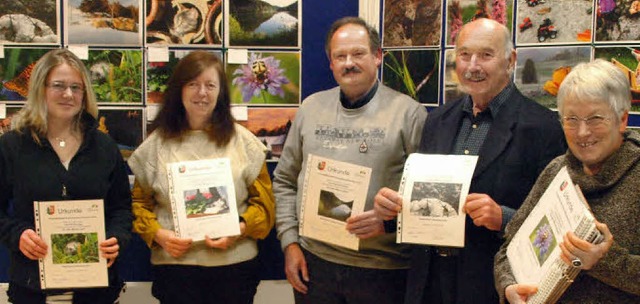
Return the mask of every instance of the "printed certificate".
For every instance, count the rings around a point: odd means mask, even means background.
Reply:
[[[353,215],[362,213],[364,210],[371,174],[370,168],[333,160],[309,154],[305,176],[304,187],[302,196],[301,217],[299,227],[300,235],[335,245],[355,250],[359,249],[359,239],[346,230],[346,219]]]
[[[399,192],[403,200],[403,207],[398,216],[397,242],[452,247],[464,247],[465,227],[465,219],[466,215],[463,211],[464,205],[478,157],[466,155],[441,155],[412,153],[406,161]]]
[[[595,226],[595,220],[584,197],[577,186],[573,184],[566,167],[563,167],[549,185],[540,199],[514,236],[507,247],[507,256],[511,266],[513,274],[518,283],[533,284],[538,286],[538,291],[528,299],[526,303],[555,303],[578,275],[581,269],[568,266],[560,259],[561,250],[559,246],[565,234],[569,231],[573,231],[578,237],[593,243],[598,243],[602,241],[602,236]]]
[[[45,258],[39,259],[40,281],[42,289],[97,287],[104,287],[108,286],[107,260],[100,256],[98,243],[105,240],[104,204],[102,199],[97,200],[47,201],[34,201],[34,211],[36,231],[48,246],[49,249]]]
[[[172,205],[174,227],[176,235],[182,238],[190,238],[194,241],[204,241],[206,235],[212,238],[240,235],[239,217],[236,203],[235,190],[229,158],[214,159],[171,163],[167,164],[167,168],[170,191],[170,197]]]

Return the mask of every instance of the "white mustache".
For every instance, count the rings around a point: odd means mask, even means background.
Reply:
[[[466,71],[463,75],[463,77],[467,80],[482,80],[486,78],[486,73],[482,72],[474,72]]]

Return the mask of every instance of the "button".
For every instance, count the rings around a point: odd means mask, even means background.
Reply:
[[[470,153],[469,150],[464,150],[464,154],[467,155]]]
[[[472,127],[474,129],[478,128],[477,127],[477,124],[473,124]]]

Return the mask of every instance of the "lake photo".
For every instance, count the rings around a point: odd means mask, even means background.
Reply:
[[[229,6],[224,8],[228,13],[226,30],[228,34],[225,37],[229,46],[241,46],[246,47],[250,46],[271,47],[289,47],[296,48],[300,46],[300,27],[301,21],[300,4],[298,0],[235,0],[229,2]]]

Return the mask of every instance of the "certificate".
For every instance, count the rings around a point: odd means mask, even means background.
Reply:
[[[324,242],[358,251],[359,245],[359,239],[346,230],[346,219],[352,215],[361,214],[364,210],[371,174],[371,169],[366,167],[334,160],[309,154],[305,174],[304,187],[302,196],[301,215],[299,230],[300,235]]]
[[[240,235],[239,219],[236,202],[235,191],[230,162],[228,158],[213,159],[168,163],[167,168],[169,183],[169,195],[171,200],[175,235],[181,238],[190,238],[194,241],[203,241],[206,235],[212,238]]]
[[[465,214],[463,210],[464,205],[478,157],[466,155],[442,155],[413,153],[407,158],[399,190],[403,203],[402,211],[398,215],[397,242],[452,247],[464,247],[465,225]]]
[[[99,248],[99,243],[105,239],[104,202],[99,200],[45,201],[34,201],[34,211],[36,231],[49,248],[45,257],[39,260],[40,280],[42,289],[99,287],[108,287],[107,260],[100,255]]]
[[[563,237],[567,232],[572,231],[581,239],[594,243],[602,242],[603,237],[596,227],[594,218],[587,204],[578,187],[573,184],[566,167],[563,167],[549,185],[536,205],[524,221],[512,239],[507,247],[507,255],[514,276],[518,283],[538,285],[538,291],[528,299],[526,303],[555,303],[578,275],[581,269],[568,266],[560,259],[561,250],[559,246]]]

